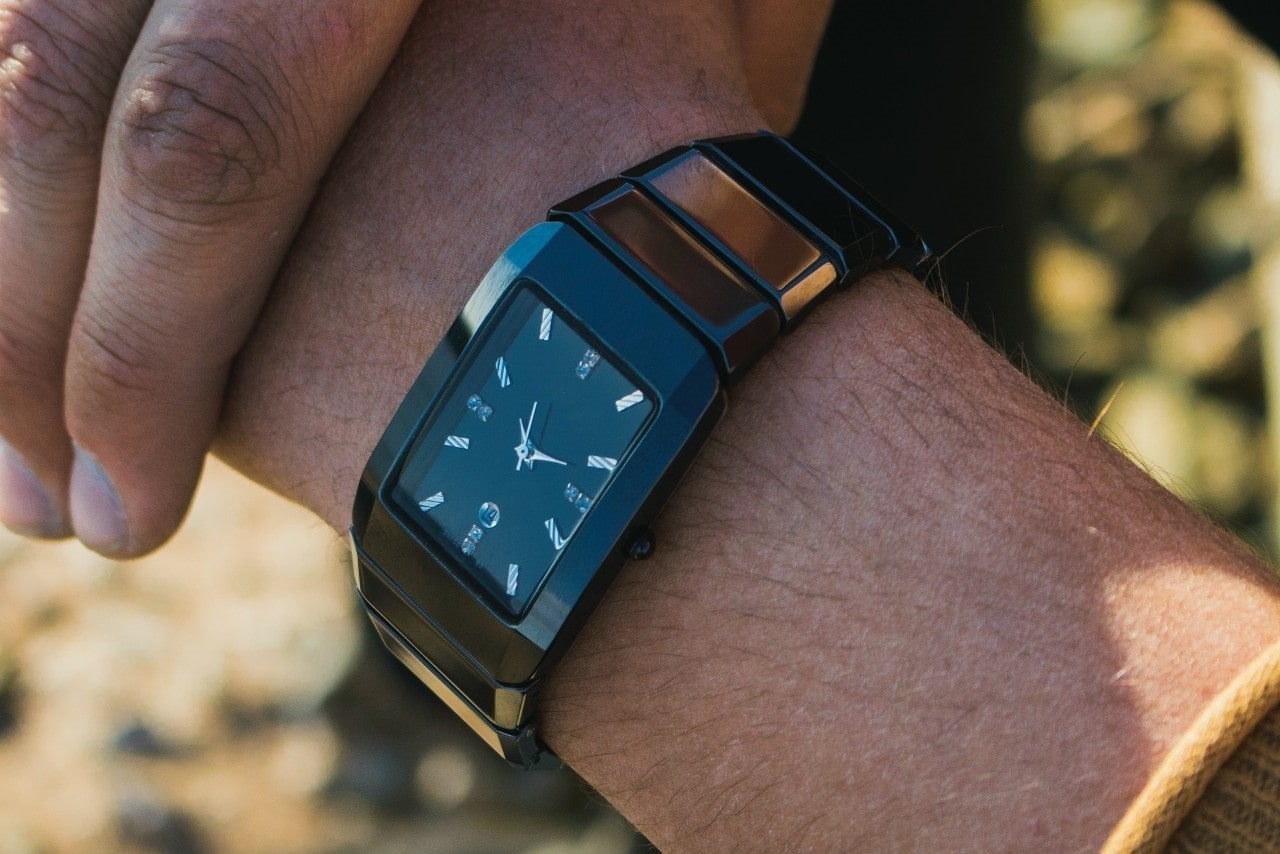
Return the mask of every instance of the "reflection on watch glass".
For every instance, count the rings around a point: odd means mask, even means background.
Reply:
[[[522,287],[468,363],[408,458],[392,495],[402,511],[425,531],[453,549],[460,565],[514,615],[524,609],[600,495],[655,410],[651,394],[622,372],[604,348],[585,339],[562,313]]]

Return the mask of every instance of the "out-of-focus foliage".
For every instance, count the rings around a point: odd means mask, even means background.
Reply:
[[[1267,296],[1276,284],[1261,282],[1255,261],[1277,244],[1275,209],[1254,189],[1258,157],[1280,157],[1280,138],[1268,146],[1247,130],[1256,106],[1248,96],[1248,81],[1270,61],[1214,6],[1197,0],[1034,0],[1029,18],[1042,49],[1035,86],[1025,119],[1025,141],[1037,165],[1043,212],[1033,257],[1032,293],[1042,330],[1032,350],[1086,418],[1105,412],[1101,425],[1111,438],[1141,461],[1166,485],[1233,524],[1258,547],[1271,548],[1274,484],[1266,417],[1267,379],[1263,356]]]

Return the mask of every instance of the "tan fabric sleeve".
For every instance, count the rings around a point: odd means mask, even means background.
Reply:
[[[1111,835],[1103,849],[1106,853],[1171,851],[1187,852],[1280,851],[1280,642],[1260,656],[1214,700],[1172,750]]]

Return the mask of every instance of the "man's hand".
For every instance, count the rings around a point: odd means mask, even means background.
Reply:
[[[119,0],[0,0],[0,520],[20,533],[51,538],[74,534],[106,555],[131,556],[153,549],[173,533],[186,508],[217,421],[229,365],[255,320],[266,292],[328,162],[387,65],[420,0]]]

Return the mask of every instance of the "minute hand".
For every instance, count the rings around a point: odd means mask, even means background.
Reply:
[[[567,462],[553,457],[544,453],[535,447],[528,456],[529,461],[542,461],[562,465],[567,465]]]

